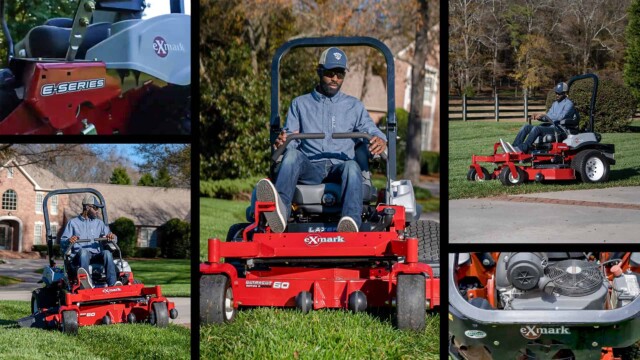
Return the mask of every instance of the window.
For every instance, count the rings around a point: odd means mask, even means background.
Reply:
[[[148,228],[142,228],[140,229],[139,238],[139,247],[149,247],[150,245],[151,235],[153,231],[152,229]]]
[[[43,209],[43,197],[44,197],[42,193],[36,193],[35,208],[36,213],[42,213]]]
[[[16,210],[17,208],[17,194],[14,190],[10,189],[6,191],[5,191],[2,196],[2,209],[5,210]]]
[[[51,235],[52,235],[56,238],[57,238],[58,230],[58,225],[57,223],[53,223],[51,224],[50,225]]]
[[[423,101],[424,106],[430,106],[433,104],[433,100],[437,90],[436,88],[437,76],[437,72],[427,68],[424,85],[424,103]]]
[[[41,245],[42,243],[42,237],[43,239],[42,232],[43,225],[41,222],[37,222],[35,223],[34,232],[34,240],[33,244],[36,245]]]
[[[7,167],[7,178],[13,178],[14,173],[14,169],[13,167],[9,167],[8,169]]]
[[[57,215],[58,213],[58,196],[56,195],[52,197],[51,198],[51,214],[53,215]]]

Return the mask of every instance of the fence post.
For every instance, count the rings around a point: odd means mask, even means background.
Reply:
[[[525,88],[524,91],[524,117],[525,121],[528,121],[528,89]]]
[[[496,122],[499,122],[499,105],[498,94],[496,90],[495,93],[495,118]]]
[[[467,98],[465,93],[463,93],[462,98],[462,102],[463,122],[466,122],[467,120]]]

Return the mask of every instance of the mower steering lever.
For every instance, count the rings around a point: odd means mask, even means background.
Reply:
[[[291,141],[301,139],[325,139],[325,133],[295,133],[293,134],[288,134],[285,143],[278,147],[274,152],[272,156],[272,161],[277,162],[279,158],[285,150],[287,146]]]

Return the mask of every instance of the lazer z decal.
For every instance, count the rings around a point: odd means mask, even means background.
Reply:
[[[570,329],[564,326],[558,327],[539,327],[535,325],[528,325],[521,327],[520,332],[522,336],[530,340],[534,340],[538,338],[542,335],[571,335]]]
[[[317,246],[323,243],[344,243],[345,239],[341,236],[331,237],[322,237],[314,235],[310,235],[304,238],[305,245],[306,244],[309,246]]]
[[[41,87],[40,95],[44,96],[59,95],[67,93],[91,90],[93,90],[105,87],[106,82],[104,78],[97,79],[92,79],[58,83],[46,84]]]

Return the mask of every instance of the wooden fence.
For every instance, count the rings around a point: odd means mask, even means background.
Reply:
[[[498,121],[505,120],[520,120],[524,121],[528,118],[529,114],[540,112],[546,112],[545,103],[545,98],[541,97],[500,97],[496,96],[492,97],[483,97],[449,96],[449,121],[488,120]]]

